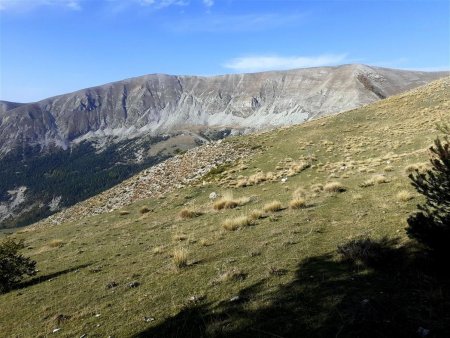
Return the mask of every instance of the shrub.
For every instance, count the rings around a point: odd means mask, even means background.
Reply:
[[[281,202],[277,201],[273,201],[264,205],[263,210],[265,212],[273,212],[280,211],[282,208],[282,206]]]
[[[342,192],[346,191],[346,189],[340,182],[334,181],[335,182],[331,182],[327,183],[324,187],[324,190],[327,192]]]
[[[432,167],[422,172],[416,170],[414,174],[409,175],[413,185],[419,193],[425,196],[426,200],[424,204],[418,205],[419,211],[409,216],[407,220],[408,224],[407,233],[409,237],[414,239],[423,245],[428,250],[438,256],[446,257],[450,252],[450,144],[448,137],[450,130],[449,126],[441,129],[446,133],[443,143],[439,138],[435,140],[434,145],[430,148],[431,156],[430,162]]]
[[[0,293],[7,292],[21,281],[25,275],[31,276],[35,274],[35,268],[36,262],[19,254],[19,250],[23,249],[24,247],[23,241],[16,242],[11,239],[5,239],[0,245]]]
[[[238,216],[240,217],[230,218],[226,219],[222,224],[223,228],[230,231],[234,231],[240,228],[245,226],[250,225],[250,218],[246,216]]]

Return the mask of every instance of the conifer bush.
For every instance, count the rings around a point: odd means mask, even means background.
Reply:
[[[410,216],[407,220],[408,224],[407,233],[409,237],[415,239],[431,252],[437,255],[448,255],[450,252],[450,144],[449,140],[450,130],[449,126],[445,126],[440,129],[446,134],[442,141],[438,138],[435,140],[434,145],[430,148],[431,156],[430,160],[431,168],[421,172],[417,170],[413,173],[409,175],[413,185],[419,193],[426,198],[425,203],[418,205],[418,211]]]
[[[16,242],[11,239],[5,239],[0,245],[0,293],[7,292],[20,282],[25,275],[31,276],[35,274],[35,268],[36,262],[20,254],[19,251],[24,248],[23,240]]]

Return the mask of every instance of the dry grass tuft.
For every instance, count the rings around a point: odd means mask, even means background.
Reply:
[[[249,217],[251,218],[249,219],[256,220],[262,218],[264,216],[264,212],[263,211],[258,209],[255,209],[251,211]]]
[[[294,199],[297,198],[305,198],[307,194],[307,191],[302,187],[297,188],[295,191],[294,191],[292,196]]]
[[[410,200],[414,198],[414,195],[410,192],[406,190],[401,190],[403,191],[398,192],[397,196],[396,196],[399,201],[405,202]]]
[[[147,207],[145,207],[145,206],[141,208],[139,212],[142,214],[145,214],[151,211],[151,209]]]
[[[415,172],[417,170],[419,170],[419,166],[416,164],[410,164],[405,167],[405,171],[407,174]]]
[[[203,214],[202,213],[198,211],[187,208],[183,208],[179,213],[179,217],[182,219],[191,219],[199,216]]]
[[[335,181],[334,181],[326,184],[325,183],[324,190],[327,192],[342,192],[346,191],[346,189],[342,183]]]
[[[322,184],[315,184],[311,186],[311,191],[315,193],[320,193],[324,188]]]
[[[230,231],[234,231],[240,228],[247,226],[251,224],[251,219],[247,216],[240,216],[238,217],[232,218],[228,218],[222,223],[222,227],[227,230]]]
[[[263,210],[265,212],[273,212],[280,211],[282,208],[282,206],[281,202],[277,201],[273,201],[264,205]]]
[[[174,234],[173,236],[173,240],[176,241],[180,241],[178,242],[184,241],[188,239],[188,236],[187,235],[182,233],[177,233],[179,234]]]
[[[51,241],[50,241],[48,245],[49,247],[54,248],[58,248],[64,246],[65,242],[59,239],[55,239]]]
[[[217,283],[234,281],[232,282],[240,281],[244,280],[246,277],[248,275],[241,270],[236,268],[232,268],[220,274],[218,278],[214,281]]]
[[[178,248],[174,250],[172,256],[172,261],[174,265],[177,269],[180,269],[188,266],[187,261],[188,263],[188,252],[186,249],[182,248]]]
[[[389,183],[390,181],[386,176],[382,175],[376,175],[372,178],[374,182],[374,183],[378,184]]]
[[[225,193],[224,196],[214,202],[213,207],[215,210],[230,209],[238,207],[236,206],[241,206],[246,204],[250,202],[250,198],[246,197],[236,198],[234,198],[232,193]]]
[[[289,207],[292,209],[297,209],[304,208],[307,206],[306,201],[304,198],[298,197],[293,199],[289,202]]]
[[[155,253],[155,255],[162,254],[164,252],[165,246],[156,246],[158,247],[154,247],[152,251],[154,255]]]

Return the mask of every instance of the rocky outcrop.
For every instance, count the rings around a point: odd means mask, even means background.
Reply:
[[[117,82],[47,99],[36,103],[20,105],[15,108],[0,112],[0,158],[13,149],[26,145],[38,145],[44,150],[52,147],[67,148],[73,141],[111,138],[112,142],[145,134],[157,135],[194,126],[227,127],[252,130],[303,122],[308,119],[355,108],[421,85],[448,74],[443,72],[430,73],[396,70],[358,65],[347,65],[338,67],[327,67],[271,72],[204,77],[191,76],[149,75]]]
[[[237,147],[230,143],[219,140],[187,151],[185,154],[175,156],[140,173],[112,188],[49,217],[33,226],[33,228],[45,225],[52,225],[76,220],[86,216],[110,212],[130,204],[134,201],[152,197],[159,197],[174,190],[196,182],[213,168],[226,163],[231,163],[242,158],[248,158],[251,154],[255,154],[255,150],[251,150],[250,147]]]

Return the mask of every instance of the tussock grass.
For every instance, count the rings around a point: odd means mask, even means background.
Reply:
[[[52,240],[48,243],[48,244],[49,247],[53,248],[57,248],[61,247],[65,245],[65,242],[63,240],[59,239],[54,239]]]
[[[333,181],[326,184],[325,183],[324,189],[326,192],[333,193],[338,193],[346,191],[346,189],[343,184],[337,181]]]
[[[184,248],[177,248],[173,251],[172,256],[172,261],[174,265],[177,269],[180,269],[188,266],[188,251]]]
[[[230,282],[242,281],[246,278],[247,274],[242,271],[241,269],[235,268],[231,268],[221,273],[214,281],[215,283]]]
[[[292,209],[298,209],[305,208],[307,205],[306,201],[304,198],[298,197],[293,199],[289,202],[289,207]]]
[[[158,255],[164,253],[165,249],[165,246],[160,245],[162,246],[157,246],[152,249],[153,254]]]
[[[249,215],[250,219],[255,220],[262,218],[264,216],[264,212],[263,211],[258,209],[255,209],[251,211]]]
[[[232,218],[228,218],[222,223],[222,227],[226,230],[230,231],[234,231],[251,224],[251,219],[247,216],[237,216],[239,217]]]
[[[360,186],[363,187],[368,187],[373,186],[376,184],[378,184],[389,183],[390,181],[386,176],[379,174],[381,175],[375,175],[371,178],[363,182]]]
[[[398,192],[396,196],[396,198],[400,201],[405,202],[410,200],[414,198],[416,196],[410,192],[406,190],[401,190],[403,191]]]
[[[203,214],[202,213],[202,212],[188,208],[183,208],[179,213],[179,218],[184,219],[189,219],[197,217]]]
[[[295,198],[305,198],[307,196],[307,192],[303,187],[299,187],[293,192],[292,197]]]
[[[241,206],[246,204],[250,202],[250,198],[246,197],[234,198],[233,194],[231,193],[225,193],[224,196],[220,198],[213,203],[213,207],[215,210],[230,209],[236,208],[237,206]]]
[[[263,207],[263,211],[266,212],[276,212],[282,210],[282,206],[281,202],[275,200],[271,202],[264,205]]]

